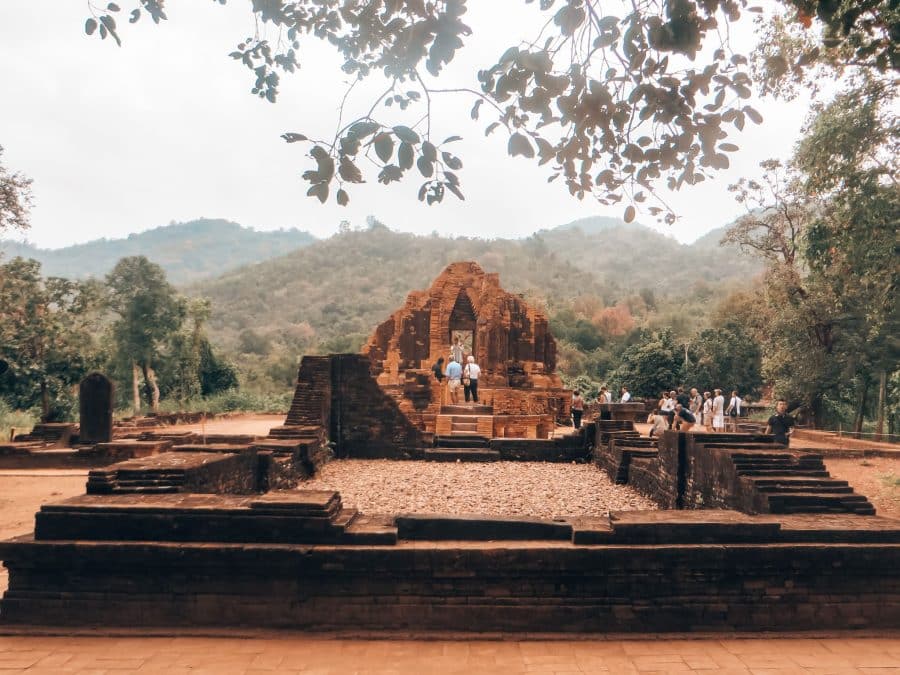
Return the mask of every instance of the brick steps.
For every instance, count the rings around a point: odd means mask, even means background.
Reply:
[[[465,416],[476,416],[481,415],[486,416],[493,415],[493,407],[485,405],[443,405],[440,409],[440,414],[444,415]]]
[[[848,482],[846,481],[829,478],[822,478],[800,477],[793,475],[760,477],[751,479],[757,488],[762,488],[782,485],[807,486],[815,486],[832,485],[849,486]]]
[[[746,451],[737,450],[729,452],[738,476],[747,479],[760,498],[757,504],[769,512],[783,514],[816,513],[851,513],[859,515],[873,515],[876,511],[865,496],[855,493],[846,481],[832,479],[825,466],[821,454],[815,453],[798,454],[785,451],[760,450]]]
[[[788,475],[812,477],[822,477],[824,478],[829,476],[828,472],[824,470],[818,471],[811,471],[798,468],[793,469],[784,467],[777,467],[770,469],[757,469],[739,470],[737,475],[749,477]]]
[[[480,462],[501,461],[501,455],[499,451],[477,448],[443,448],[427,449],[424,453],[424,459],[429,461],[450,462]]]
[[[468,449],[489,447],[489,439],[484,437],[469,433],[460,433],[447,436],[437,436],[435,443],[436,447],[441,448],[464,448]]]

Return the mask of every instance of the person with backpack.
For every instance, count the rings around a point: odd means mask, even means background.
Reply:
[[[726,414],[730,420],[732,431],[737,433],[737,420],[741,413],[741,408],[742,400],[738,395],[737,390],[733,390],[731,396],[729,404],[726,410]]]
[[[576,430],[580,428],[584,409],[584,400],[579,391],[573,391],[573,397],[571,405],[571,410],[573,425]]]

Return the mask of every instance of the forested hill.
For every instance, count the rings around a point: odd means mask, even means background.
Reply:
[[[475,259],[486,271],[499,272],[502,286],[549,310],[552,315],[583,297],[592,298],[602,308],[641,294],[651,302],[674,298],[676,303],[658,302],[682,313],[691,302],[715,301],[719,293],[749,283],[759,267],[732,249],[698,251],[643,226],[617,224],[588,235],[578,228],[549,229],[522,240],[453,239],[397,233],[379,224],[367,230],[346,232],[261,264],[248,266],[191,286],[187,292],[212,298],[213,314],[210,327],[215,339],[228,348],[239,347],[240,335],[263,336],[266,343],[280,343],[292,349],[307,350],[319,345],[330,350],[356,349],[377,324],[402,305],[409,290],[426,288],[449,262]]]
[[[634,223],[629,225],[609,218],[592,218],[537,233],[549,249],[578,268],[591,271],[604,287],[617,293],[633,293],[642,288],[653,289],[658,295],[669,296],[690,293],[694,284],[706,284],[712,287],[721,282],[749,283],[763,268],[758,259],[743,254],[734,246],[723,247],[718,244],[726,227],[716,229],[687,246],[650,228]]]
[[[101,277],[111,270],[119,259],[126,256],[143,255],[163,267],[170,281],[180,284],[214,276],[224,271],[270,258],[312,243],[316,239],[307,232],[294,229],[260,232],[223,219],[199,219],[183,223],[176,223],[131,235],[123,239],[102,239],[58,249],[40,249],[30,245],[9,241],[0,241],[0,251],[7,260],[16,256],[31,258],[41,262],[43,275],[71,278]]]

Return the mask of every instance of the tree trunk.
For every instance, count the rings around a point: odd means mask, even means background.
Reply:
[[[886,401],[887,375],[886,370],[880,371],[877,413],[876,434],[875,439],[880,442],[883,439]]]
[[[854,422],[853,430],[856,435],[861,434],[864,418],[864,414],[866,405],[869,386],[870,383],[868,377],[864,377],[861,384],[862,389],[859,396],[858,405]]]
[[[153,413],[158,413],[159,405],[159,390],[155,372],[149,364],[145,363],[142,366],[145,383],[145,391],[148,403]]]
[[[139,367],[136,363],[132,363],[132,400],[133,412],[135,415],[139,414],[141,406],[141,402],[139,380],[141,371]]]
[[[41,402],[41,408],[42,412],[41,417],[41,422],[45,423],[49,421],[50,404],[49,399],[49,393],[46,381],[42,379],[40,384]]]
[[[823,417],[823,397],[819,394],[817,394],[812,397],[810,404],[810,417],[809,424],[811,428],[815,429],[819,428],[821,420]]]

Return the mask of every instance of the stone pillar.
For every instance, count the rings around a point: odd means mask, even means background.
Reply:
[[[95,372],[86,376],[81,382],[79,388],[80,410],[80,424],[79,443],[97,443],[108,442],[112,440],[114,386],[111,380],[101,373]]]

